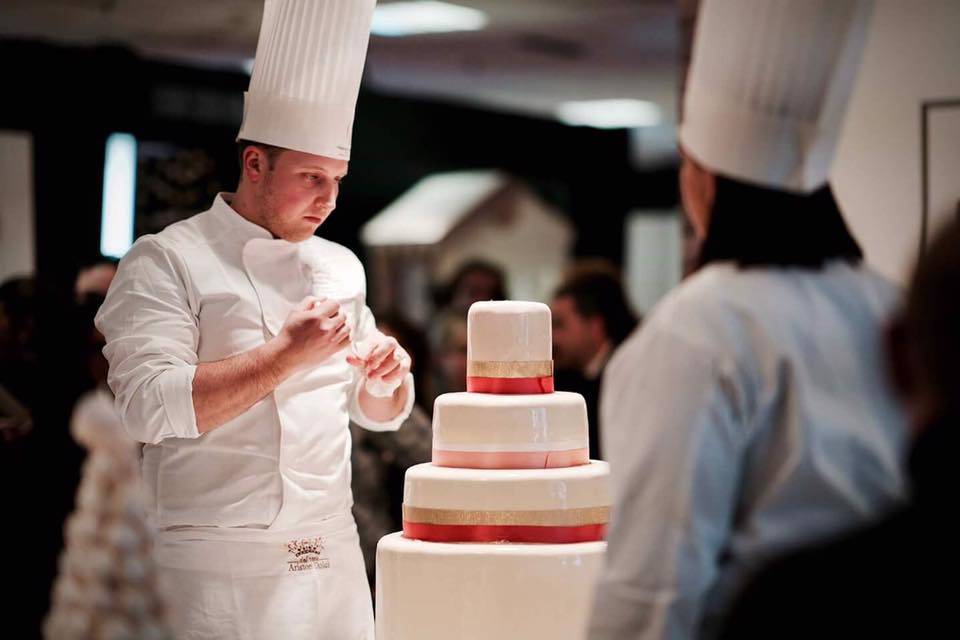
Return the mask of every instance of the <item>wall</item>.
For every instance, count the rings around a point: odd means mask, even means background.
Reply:
[[[921,114],[923,102],[947,98],[960,99],[960,3],[955,0],[878,0],[859,78],[850,106],[833,170],[833,182],[837,195],[855,234],[862,244],[869,262],[890,278],[904,283],[908,277],[920,246],[922,199],[921,160]],[[943,179],[936,185],[938,202],[960,202],[960,154],[939,153],[933,175],[955,175],[953,196],[943,194]],[[932,211],[941,220],[945,211]]]
[[[0,283],[13,276],[34,274],[35,269],[35,253],[32,138],[25,132],[0,131]]]
[[[625,224],[624,240],[625,244],[624,285],[628,299],[636,313],[647,315],[660,299],[680,282],[682,259],[682,213],[675,209],[637,210],[631,213]]]

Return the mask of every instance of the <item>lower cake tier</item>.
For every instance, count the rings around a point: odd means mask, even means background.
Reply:
[[[467,392],[443,394],[435,400],[433,424],[433,464],[441,466],[468,468],[533,468],[564,467],[587,463],[589,458],[588,423],[585,401],[580,394],[564,392],[534,395],[497,395]]]
[[[610,494],[608,463],[593,460],[589,464],[566,468],[546,469],[467,469],[440,467],[430,464],[417,465],[407,470],[405,478],[403,512],[403,532],[409,538],[441,542],[500,542],[572,543],[603,540],[609,518]]]
[[[439,543],[411,540],[396,532],[381,539],[377,549],[376,614],[376,640],[541,640],[576,639],[584,637],[596,582],[602,567],[606,542],[593,542],[570,544],[513,544]]]

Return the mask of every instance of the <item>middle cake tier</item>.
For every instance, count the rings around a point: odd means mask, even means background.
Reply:
[[[565,392],[528,395],[499,395],[464,392],[440,395],[435,401],[433,424],[433,463],[439,466],[486,469],[512,469],[566,467],[585,464],[589,461],[588,419],[584,399],[580,394]]]
[[[404,484],[403,533],[408,538],[441,542],[493,542],[497,541],[563,543],[594,541],[604,539],[610,508],[609,467],[606,462],[592,461],[588,464],[568,468],[500,470],[448,468],[422,463],[407,470]]]

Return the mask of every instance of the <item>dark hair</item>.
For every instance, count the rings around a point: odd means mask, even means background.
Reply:
[[[627,302],[619,275],[607,269],[597,268],[585,268],[573,270],[556,290],[554,298],[568,296],[573,299],[574,306],[580,315],[585,317],[602,316],[607,335],[615,347],[619,345],[634,329],[638,320]]]
[[[466,277],[473,273],[481,273],[490,276],[495,282],[495,288],[490,300],[503,300],[507,299],[504,270],[494,263],[479,259],[472,259],[462,264],[450,279],[447,285],[434,290],[434,302],[438,308],[448,306],[453,300],[457,291],[461,288]]]
[[[268,159],[268,169],[271,169],[276,159],[285,149],[275,146],[263,143],[243,139],[237,140],[237,153],[238,163],[242,176],[243,162],[243,157],[246,149],[251,146],[255,146],[264,150]]]
[[[1,338],[17,343],[22,347],[33,346],[39,313],[39,293],[35,277],[15,277],[3,282],[0,286],[0,312],[5,316],[8,326],[9,335]]]
[[[721,261],[733,261],[741,268],[758,267],[794,267],[818,269],[833,259],[856,263],[862,260],[862,251],[848,229],[829,185],[809,194],[797,194],[750,184],[724,177],[716,176],[716,192],[707,233],[700,251],[699,266]]]

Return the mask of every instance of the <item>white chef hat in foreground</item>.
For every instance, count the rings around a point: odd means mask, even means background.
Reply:
[[[366,55],[375,0],[266,0],[251,81],[245,96],[243,121],[238,138],[338,159],[349,160],[354,113]]]
[[[698,17],[691,66],[687,81],[680,141],[687,153],[714,172],[751,183],[801,193],[812,192],[825,184],[866,38],[872,3],[868,0],[703,0]]]

